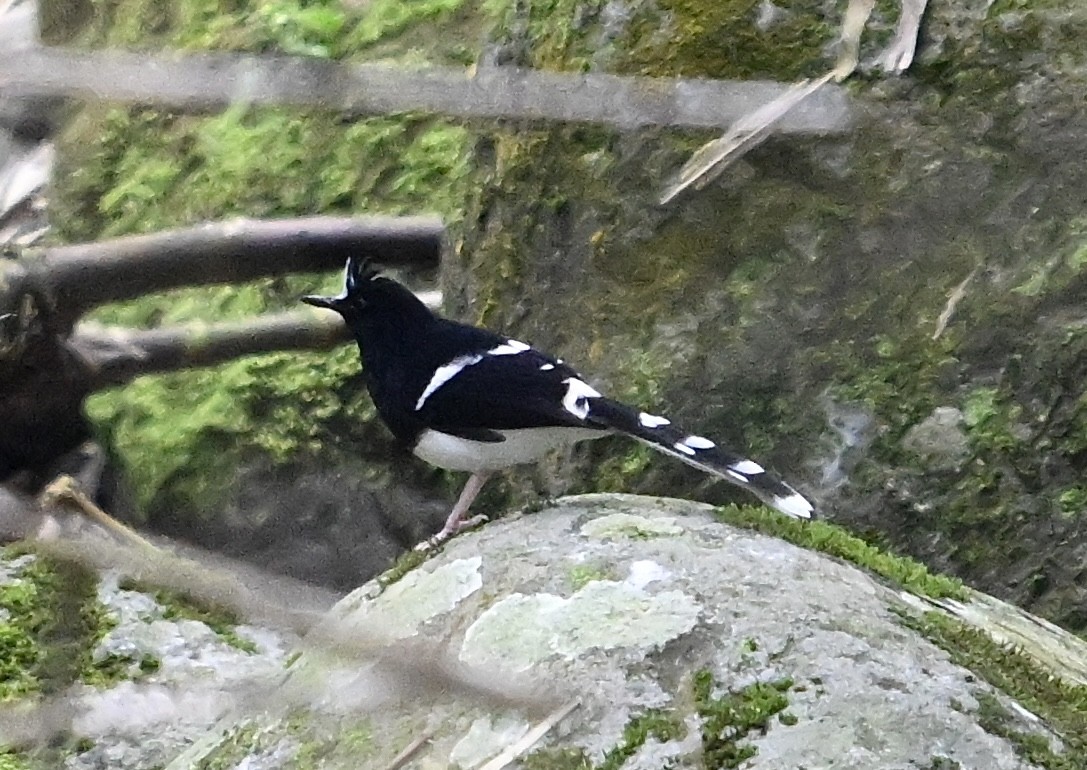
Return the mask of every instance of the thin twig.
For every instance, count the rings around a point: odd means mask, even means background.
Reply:
[[[339,315],[325,310],[306,310],[265,315],[239,322],[171,326],[148,330],[138,330],[88,323],[78,325],[68,342],[87,364],[91,372],[90,390],[94,391],[130,381],[136,376],[218,364],[244,356],[286,350],[327,350],[350,340],[350,332]],[[441,303],[441,292],[428,291],[416,295],[435,310]]]
[[[127,525],[112,517],[99,507],[81,490],[73,477],[64,474],[53,480],[40,494],[39,501],[44,505],[55,505],[65,503],[79,510],[91,519],[126,541],[151,552],[158,553],[160,549]]]
[[[520,739],[509,746],[498,755],[485,764],[480,770],[502,770],[529,750],[564,718],[580,705],[580,701],[576,699],[565,704],[553,712],[531,729]]]
[[[945,307],[943,311],[938,318],[935,330],[931,338],[932,340],[936,340],[942,335],[946,328],[958,305],[965,296],[966,290],[978,272],[978,266],[975,266],[963,281],[962,281],[952,290]]]
[[[818,79],[800,81],[771,101],[742,117],[722,136],[704,145],[695,152],[678,173],[669,183],[659,199],[660,206],[666,204],[692,185],[697,189],[702,189],[721,174],[727,168],[765,140],[796,107],[821,89],[836,75],[832,72]]]
[[[399,770],[414,758],[418,752],[430,742],[433,736],[433,731],[427,731],[416,738],[385,766],[384,770]]]

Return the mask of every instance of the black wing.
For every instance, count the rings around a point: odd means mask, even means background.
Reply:
[[[531,348],[514,352],[487,352],[467,358],[459,370],[417,403],[417,415],[427,426],[458,435],[470,435],[471,431],[484,431],[547,427],[592,427],[564,405],[564,399],[568,400],[571,378],[580,382],[579,374],[570,367]]]

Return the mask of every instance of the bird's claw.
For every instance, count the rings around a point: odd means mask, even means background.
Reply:
[[[468,519],[460,521],[453,527],[445,527],[433,536],[421,542],[414,546],[413,551],[420,552],[424,552],[437,547],[457,534],[480,526],[488,521],[488,517],[482,514],[478,514]]]

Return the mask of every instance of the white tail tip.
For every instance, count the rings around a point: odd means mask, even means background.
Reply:
[[[814,509],[812,505],[809,501],[799,494],[794,494],[784,497],[773,497],[772,504],[776,509],[785,514],[796,518],[807,519],[811,518]]]

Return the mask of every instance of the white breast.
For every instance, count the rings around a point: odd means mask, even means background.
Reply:
[[[501,442],[483,442],[466,439],[429,429],[423,432],[413,451],[416,456],[433,465],[450,470],[475,472],[497,470],[520,464],[536,462],[552,450],[568,446],[583,440],[599,438],[606,435],[609,431],[583,428],[552,427],[506,430],[501,432],[507,439]]]

